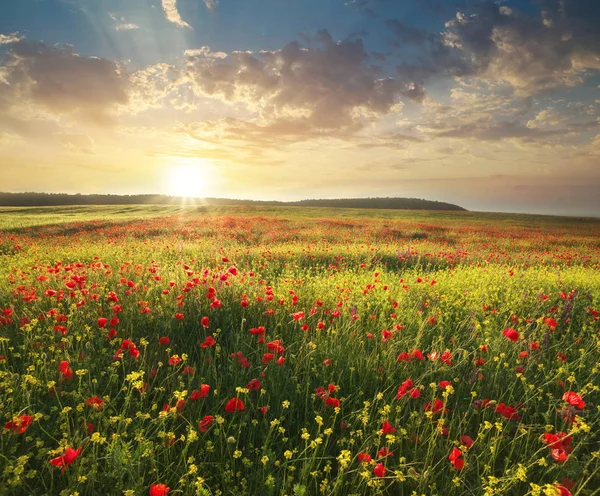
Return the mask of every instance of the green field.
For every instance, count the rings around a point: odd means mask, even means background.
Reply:
[[[164,483],[172,494],[196,495],[419,495],[600,494],[600,390],[600,220],[483,213],[272,207],[118,206],[102,207],[0,208],[0,406],[4,427],[0,440],[0,494],[159,495]]]

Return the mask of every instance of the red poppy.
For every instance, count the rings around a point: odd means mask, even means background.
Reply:
[[[470,436],[466,435],[462,435],[460,439],[461,444],[462,444],[468,448],[470,448],[472,447],[474,443],[473,439]]]
[[[461,450],[455,447],[454,447],[448,457],[449,460],[456,470],[461,470],[464,466],[464,459],[461,458],[463,454]]]
[[[238,411],[243,411],[245,408],[243,401],[238,398],[232,398],[232,399],[228,401],[225,407],[226,412],[231,413]]]
[[[563,394],[562,400],[566,402],[573,406],[574,406],[580,409],[584,409],[585,407],[585,403],[579,394],[575,392],[571,391],[568,391]]]
[[[371,456],[367,453],[361,453],[357,455],[357,458],[360,463],[369,463],[371,460]]]
[[[209,326],[209,317],[205,316],[201,318],[201,324],[204,328],[208,328]]]
[[[261,388],[261,384],[259,380],[257,379],[252,379],[246,386],[247,389],[252,390],[258,390]]]
[[[205,433],[210,425],[211,425],[214,419],[214,417],[210,415],[207,415],[199,422],[198,427],[201,432]]]
[[[560,496],[572,496],[572,494],[567,487],[560,485],[555,485],[554,488],[559,492]]]
[[[390,434],[395,432],[396,430],[388,421],[384,421],[382,424],[381,429],[384,435],[385,434]]]
[[[514,342],[518,341],[519,337],[519,335],[517,331],[511,328],[508,328],[503,331],[504,336],[513,342]]]
[[[193,391],[190,395],[190,399],[195,401],[201,398],[207,397],[209,393],[211,387],[207,384],[202,384],[199,389]]]
[[[104,403],[104,400],[96,396],[92,396],[87,399],[87,404],[88,406],[98,410],[102,408]]]
[[[103,317],[99,317],[97,322],[99,328],[104,328],[106,325],[108,321],[108,319]]]
[[[170,488],[165,485],[167,484],[153,484],[150,486],[149,495],[152,496],[165,496],[170,492]]]
[[[171,357],[170,357],[168,361],[168,364],[171,366],[177,366],[182,360],[179,356],[175,355]]]
[[[274,354],[270,353],[266,353],[263,355],[262,362],[263,364],[267,364],[274,358]]]
[[[331,397],[328,397],[325,401],[325,403],[327,406],[335,408],[340,406],[340,402],[339,399]]]
[[[210,337],[209,335],[201,345],[200,343],[200,347],[202,348],[206,348],[215,346],[216,342],[213,338],[212,335]]]
[[[387,469],[385,467],[382,463],[378,463],[374,468],[373,471],[376,476],[380,478],[385,477],[387,473]]]
[[[384,446],[378,450],[377,455],[379,457],[384,457],[393,456],[394,454],[394,453]]]
[[[505,403],[500,403],[496,408],[496,413],[498,413],[509,420],[518,420],[522,417],[517,413],[515,408],[504,404]]]
[[[80,447],[76,450],[68,446],[65,450],[64,454],[57,457],[49,461],[53,466],[62,467],[62,472],[64,472],[67,466],[74,462],[80,454],[82,447]]]
[[[164,336],[159,339],[159,344],[164,346],[168,346],[170,343],[170,338],[165,336]]]
[[[19,434],[23,434],[31,424],[33,421],[33,417],[28,415],[20,415],[13,421],[8,422],[4,424],[4,428],[11,430]]]
[[[447,410],[449,409],[444,407],[444,403],[438,398],[436,398],[434,402],[428,402],[424,404],[424,407],[425,411],[430,411],[434,413],[435,414],[441,414],[442,412],[446,413],[450,410]]]

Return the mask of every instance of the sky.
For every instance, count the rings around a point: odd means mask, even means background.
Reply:
[[[0,191],[119,194],[155,193],[200,197],[290,200],[311,198],[406,197],[452,202],[470,210],[600,216],[600,1],[592,0],[197,0],[7,0],[0,3]]]

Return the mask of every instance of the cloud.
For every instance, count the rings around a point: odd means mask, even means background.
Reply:
[[[17,32],[8,35],[0,34],[0,45],[3,45],[15,43],[23,39],[24,38],[23,36],[19,36]]]
[[[389,77],[382,77],[379,69],[370,64],[370,59],[360,39],[335,42],[327,31],[320,31],[314,40],[315,47],[308,48],[295,41],[278,50],[270,50],[257,53],[239,51],[230,53],[225,57],[216,58],[207,51],[187,57],[187,75],[197,93],[231,103],[240,103],[256,114],[266,123],[270,123],[280,130],[289,129],[291,134],[296,134],[298,130],[343,130],[358,129],[366,122],[372,121],[390,112],[402,98],[418,99],[422,97],[422,89],[409,82]]]
[[[119,24],[114,28],[118,31],[126,31],[139,29],[139,25],[138,25],[134,23],[125,23],[123,24]]]
[[[69,133],[61,133],[63,132],[54,134],[55,139],[68,150],[75,153],[93,154],[95,150],[95,144],[93,139],[89,136],[85,134]]]
[[[470,13],[459,12],[454,19],[447,22],[443,38],[445,45],[458,51],[470,65],[472,74],[492,82],[509,84],[519,96],[528,96],[556,88],[574,86],[582,83],[584,70],[600,69],[600,32],[597,27],[600,23],[600,3],[587,0],[542,0],[541,15],[533,17],[522,14],[512,9],[489,2],[482,4]]]
[[[182,19],[177,9],[177,0],[162,0],[162,6],[167,20],[172,23],[182,28],[186,28],[193,29],[190,25]]]
[[[49,46],[43,43],[31,43],[20,41],[12,45],[0,60],[0,73],[7,84],[0,85],[0,108],[18,113],[33,110],[32,106],[43,112],[48,112],[55,115],[76,114],[82,119],[99,124],[108,124],[117,107],[128,102],[129,78],[123,68],[115,62],[96,57],[84,57],[74,53],[72,46]]]
[[[208,10],[215,10],[219,3],[219,0],[203,0],[205,5],[206,6]]]

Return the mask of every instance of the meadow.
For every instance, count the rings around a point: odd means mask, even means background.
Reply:
[[[0,494],[35,495],[372,495],[600,495],[600,220],[478,213],[333,209],[318,208],[115,206],[111,207],[1,208],[0,218]]]

